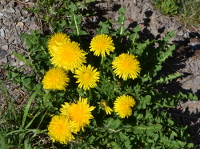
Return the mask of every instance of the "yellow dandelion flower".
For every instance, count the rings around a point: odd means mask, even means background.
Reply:
[[[64,102],[64,104],[62,104],[60,109],[61,115],[65,115],[65,116],[69,117],[69,109],[68,111],[70,104],[68,102]]]
[[[110,115],[113,110],[107,105],[106,101],[101,101],[101,105],[102,105],[107,115],[108,115],[109,113]]]
[[[95,68],[90,65],[87,66],[87,67],[83,65],[84,66],[82,66],[75,70],[75,74],[74,77],[77,78],[76,84],[77,83],[79,83],[78,87],[81,88],[83,88],[85,90],[92,88],[93,88],[97,85],[96,82],[99,81],[100,75],[100,73],[96,70],[98,69],[93,69]]]
[[[48,126],[48,134],[53,142],[57,141],[63,144],[67,144],[68,142],[73,140],[74,138],[73,134],[71,133],[77,133],[77,128],[78,128],[75,122],[69,120],[68,117],[67,117],[63,115],[56,115],[52,117],[51,121]]]
[[[134,79],[138,77],[141,70],[139,61],[137,60],[135,55],[131,54],[126,54],[124,53],[120,55],[113,60],[112,65],[113,70],[114,68],[114,73],[124,80],[127,80],[127,78],[131,78]]]
[[[53,68],[49,70],[48,70],[45,75],[42,81],[43,85],[43,89],[61,90],[65,90],[65,89],[68,84],[67,84],[69,81],[68,75],[67,74],[63,69],[59,68]]]
[[[70,120],[73,121],[75,121],[79,129],[78,130],[79,132],[82,128],[82,131],[84,131],[84,127],[90,123],[90,119],[94,118],[93,117],[91,113],[91,111],[93,111],[95,107],[93,106],[89,107],[91,106],[87,103],[87,98],[82,98],[80,97],[76,104],[74,103],[73,102],[70,106],[69,104],[65,102],[61,109],[60,110],[62,115],[68,115]]]
[[[68,36],[64,33],[56,33],[54,34],[50,37],[50,38],[48,42],[48,49],[50,54],[54,53],[57,47],[61,46],[64,42],[69,41],[70,41],[70,37]]]
[[[137,102],[133,99],[134,98],[128,95],[123,95],[119,97],[115,100],[114,105],[114,111],[117,112],[117,116],[118,115],[122,118],[124,118],[130,116],[132,114],[132,110],[131,107],[133,107],[136,103]]]
[[[105,57],[106,53],[108,55],[110,55],[110,52],[113,52],[115,49],[113,41],[111,37],[107,35],[103,34],[99,35],[98,35],[91,40],[90,47],[90,51],[92,51],[95,53],[93,54],[97,56],[102,55],[100,56]]]
[[[56,66],[62,68],[66,70],[69,70],[74,71],[74,69],[79,67],[84,63],[86,62],[86,58],[85,56],[86,54],[87,53],[80,49],[80,45],[76,42],[73,42],[67,41],[63,43],[62,46],[56,48],[56,52],[52,53],[52,57],[51,62]]]

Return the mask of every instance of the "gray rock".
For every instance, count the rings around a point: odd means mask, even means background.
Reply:
[[[13,59],[16,57],[12,54],[11,57]]]
[[[6,64],[8,61],[7,57],[3,57],[5,58],[0,59],[0,64]]]
[[[189,37],[189,32],[187,32],[184,34],[184,38],[189,38],[190,36]]]
[[[27,18],[25,18],[27,19],[22,19],[22,23],[23,22],[25,23],[31,19]]]
[[[0,49],[0,58],[5,57],[6,54],[7,56],[7,52],[4,50]]]
[[[15,38],[12,36],[11,35],[8,39],[8,42],[11,43],[13,42]]]
[[[20,66],[24,65],[24,62],[20,61],[19,64]]]
[[[7,43],[7,42],[4,37],[0,36],[0,45],[8,44]]]
[[[15,13],[15,10],[12,8],[10,8],[6,10],[8,11],[6,12],[11,13]]]
[[[0,36],[5,37],[5,33],[3,29],[1,27],[0,32]]]
[[[185,35],[184,34],[183,30],[181,30],[177,32],[177,35],[181,36]]]
[[[7,4],[7,8],[13,8],[14,6],[15,1],[9,1],[8,6]]]
[[[7,45],[3,45],[1,48],[4,50],[8,51],[8,45],[6,44]]]
[[[3,20],[3,24],[10,27],[14,22],[13,21],[11,17],[5,17]],[[7,16],[9,16],[8,14]]]

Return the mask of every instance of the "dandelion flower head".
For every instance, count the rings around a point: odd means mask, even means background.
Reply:
[[[72,103],[70,106],[68,103],[64,103],[64,104],[60,110],[62,115],[68,115],[70,120],[75,122],[77,125],[79,129],[78,130],[79,132],[82,128],[82,131],[84,131],[84,127],[90,123],[90,119],[94,118],[93,117],[91,113],[95,108],[94,106],[90,106],[87,102],[87,98],[81,98],[80,96],[79,101],[76,102],[78,103]]]
[[[61,45],[63,46],[57,47],[56,52],[52,53],[52,57],[51,62],[56,66],[62,68],[66,70],[68,70],[75,71],[73,70],[79,67],[84,63],[86,62],[86,52],[80,49],[80,45],[76,42],[74,42],[66,41],[66,42]]]
[[[62,144],[67,144],[68,142],[73,140],[74,138],[73,134],[71,133],[77,133],[77,124],[76,126],[75,122],[69,120],[68,117],[67,117],[63,115],[56,115],[52,117],[51,121],[48,126],[48,134],[53,142],[57,141],[61,143]]]
[[[65,89],[68,84],[67,84],[69,81],[68,75],[67,74],[63,69],[59,68],[53,68],[49,70],[48,70],[45,75],[42,81],[43,85],[43,89],[61,90],[65,90]]]
[[[54,53],[56,50],[56,48],[60,46],[67,41],[70,41],[70,37],[64,33],[57,33],[53,34],[50,38],[48,42],[48,49],[50,54]]]
[[[84,65],[75,70],[75,76],[73,77],[77,78],[76,84],[77,83],[79,83],[78,87],[81,88],[85,89],[83,90],[89,90],[87,89],[93,88],[97,85],[96,82],[98,82],[100,77],[100,73],[96,70],[98,69],[93,69],[95,68],[90,65],[87,66],[87,67]]]
[[[114,73],[121,78],[123,78],[123,80],[127,80],[127,78],[131,78],[134,79],[138,77],[141,70],[140,64],[138,60],[137,60],[135,55],[131,54],[126,54],[124,53],[120,55],[113,60],[112,65],[113,70],[114,68]]]
[[[90,46],[90,51],[92,51],[95,53],[93,54],[97,56],[102,55],[100,56],[104,57],[107,55],[105,54],[110,55],[110,52],[113,52],[115,49],[113,41],[111,37],[107,35],[103,34],[99,35],[98,35],[94,37],[91,41]]]
[[[122,118],[124,118],[130,116],[132,114],[132,110],[131,107],[133,107],[136,103],[133,97],[128,95],[123,95],[119,97],[115,100],[114,105],[114,110],[117,114],[118,115]]]
[[[101,101],[101,104],[105,111],[108,116],[109,113],[110,115],[113,110],[107,105],[106,101]]]
[[[61,115],[65,115],[65,116],[69,117],[69,111],[68,111],[70,104],[68,102],[64,102],[64,104],[62,104],[60,109]]]

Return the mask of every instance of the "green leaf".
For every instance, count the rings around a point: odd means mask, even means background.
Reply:
[[[109,34],[109,25],[105,23],[100,21],[98,25],[101,27],[96,31],[100,34]]]
[[[173,74],[169,74],[169,75],[164,77],[160,77],[159,79],[155,81],[155,84],[160,84],[167,83],[173,80],[174,79],[175,79],[181,76],[181,74],[179,73],[175,73]]]
[[[187,146],[187,148],[191,148],[195,146],[194,145],[193,143],[188,143]]]
[[[148,131],[152,132],[156,132],[161,130],[163,126],[160,124],[153,124],[145,126],[145,125],[142,124],[134,127],[133,128],[133,133],[136,134],[144,134],[144,132]]]
[[[121,147],[115,142],[111,142],[112,147],[115,149],[121,149]]]
[[[30,108],[32,102],[34,98],[35,98],[39,91],[39,89],[37,90],[31,95],[29,100],[24,110],[24,114],[23,115],[21,129],[23,129],[25,125],[26,119],[28,115],[28,112]]]
[[[19,54],[14,51],[12,54],[18,59],[23,62],[28,66],[32,68],[34,68],[34,67],[31,62],[31,59],[28,59],[24,56],[26,55],[20,54]]]
[[[194,94],[193,93],[189,93],[188,96],[188,98],[189,100],[198,101],[198,97]]]
[[[25,130],[28,129],[35,119],[36,117],[40,115],[41,111],[38,111],[33,117],[30,122],[26,125]]]
[[[118,11],[119,15],[125,15],[126,9],[125,7],[121,7]]]
[[[95,2],[97,0],[86,0],[86,3]]]
[[[28,86],[31,82],[32,81],[31,78],[24,78],[22,81],[22,82],[24,86]]]
[[[116,129],[120,126],[122,122],[118,119],[116,119],[116,120],[112,118],[108,118],[107,120],[104,120],[104,123],[105,127],[112,129]]]
[[[136,27],[132,29],[133,32],[138,33],[140,30],[140,28],[138,24]]]
[[[76,5],[72,2],[71,1],[70,8],[70,13],[73,14],[77,11],[77,9]]]

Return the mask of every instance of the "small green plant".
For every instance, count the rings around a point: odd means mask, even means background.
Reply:
[[[71,4],[71,2],[67,0],[36,0],[35,2],[35,6],[32,8],[26,8],[24,9],[28,11],[37,14],[37,15],[39,18],[41,20],[49,27],[51,31],[56,32],[61,32],[66,29],[70,29],[67,27],[71,25],[70,22],[69,18],[73,17],[72,16],[72,14],[76,16],[77,17],[82,16],[82,14],[89,15],[87,14],[91,12],[86,11],[88,10],[87,5],[89,3],[94,1],[96,0],[85,0],[87,1],[74,0],[74,4],[76,4],[76,12],[72,13],[72,8],[70,8]],[[75,8],[74,6],[73,9]]]
[[[27,66],[32,68],[34,72],[25,76],[23,71],[5,65],[5,68],[8,72],[8,76],[14,83],[18,83],[28,91],[31,96],[27,103],[18,115],[16,121],[19,122],[14,124],[10,127],[8,119],[12,119],[5,112],[1,123],[0,136],[5,148],[13,147],[24,148],[45,148],[45,146],[57,148],[112,148],[120,149],[125,148],[129,149],[134,148],[151,149],[164,148],[189,148],[195,146],[189,141],[190,137],[186,132],[188,126],[181,126],[169,111],[176,106],[179,98],[188,98],[196,100],[196,96],[191,94],[187,95],[180,93],[177,95],[172,95],[167,92],[159,92],[154,88],[173,80],[181,75],[179,73],[171,74],[164,77],[158,73],[162,68],[162,64],[166,59],[172,55],[175,45],[169,45],[168,40],[175,34],[169,31],[164,39],[159,40],[145,41],[140,41],[138,33],[140,29],[138,26],[129,31],[124,28],[125,14],[125,8],[120,8],[119,11],[120,16],[116,22],[109,20],[105,22],[100,22],[98,28],[94,37],[82,29],[81,22],[82,16],[76,16],[79,9],[76,3],[68,2],[69,14],[67,21],[70,25],[70,32],[60,32],[49,35],[44,35],[37,31],[32,31],[30,35],[21,33],[22,40],[26,42],[29,53],[28,57],[17,53],[13,53],[16,57],[24,62]],[[112,27],[113,22],[119,24],[119,28],[115,30]],[[42,141],[43,136],[48,137],[48,141]],[[122,40],[126,40],[126,44],[122,44]]]
[[[179,0],[152,0],[155,5],[159,10],[160,8],[160,11],[167,15],[177,15],[179,11],[180,7],[180,5]]]
[[[193,30],[199,27],[200,27],[200,21],[199,23],[200,18],[199,13],[200,13],[199,6],[200,8],[200,3],[198,0],[194,1],[188,0],[153,0],[153,2],[156,8],[157,8],[166,15],[175,16],[176,16],[178,20],[182,22],[185,26]]]
[[[181,22],[183,22],[186,26],[191,28],[200,27],[200,14],[199,16],[200,12],[200,8],[199,10],[200,5],[200,1],[195,1],[185,0],[181,0],[181,6],[179,18],[180,18]]]

